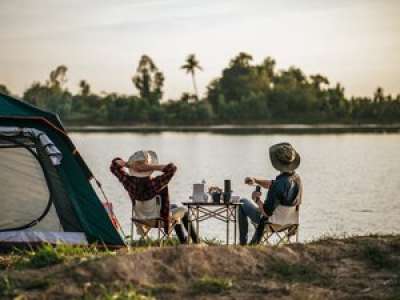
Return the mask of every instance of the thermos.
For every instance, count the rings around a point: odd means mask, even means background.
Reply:
[[[231,198],[231,180],[224,180],[224,188],[223,199],[224,203],[229,203]]]

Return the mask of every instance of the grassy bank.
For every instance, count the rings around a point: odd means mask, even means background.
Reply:
[[[90,248],[74,248],[62,246],[55,248],[48,246],[32,251],[16,251],[0,256],[0,299],[7,299],[80,299],[258,299],[400,299],[400,235],[376,236],[355,237],[344,239],[325,239],[305,244],[296,244],[277,248],[261,246],[254,247],[212,246],[173,246],[161,248],[155,247],[139,247],[131,250],[107,251]]]
[[[232,125],[210,126],[68,126],[67,128],[69,132],[95,132],[118,133],[124,132],[143,133],[176,132],[205,132],[221,134],[332,134],[355,133],[400,133],[400,124],[385,125],[373,124],[354,125],[338,124],[311,125],[295,124],[281,124],[279,125],[248,125],[238,126]]]

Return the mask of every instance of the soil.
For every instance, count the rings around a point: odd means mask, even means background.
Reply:
[[[343,239],[325,239],[305,244],[293,244],[279,247],[263,246],[250,247],[232,246],[194,246],[154,247],[129,251],[126,249],[120,250],[114,255],[74,260],[38,269],[9,269],[0,271],[0,278],[3,278],[2,292],[0,298],[11,299],[18,296],[18,299],[103,299],[122,290],[134,289],[138,294],[160,299],[347,299],[400,299],[400,235],[389,236],[368,236]],[[129,295],[113,299],[148,299]],[[3,284],[6,277],[7,285]],[[9,291],[3,291],[7,287]]]

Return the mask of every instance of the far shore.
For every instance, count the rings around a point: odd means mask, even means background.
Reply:
[[[316,125],[300,124],[280,124],[258,125],[224,125],[202,126],[155,126],[151,125],[123,126],[67,126],[68,132],[89,133],[122,133],[126,132],[137,133],[149,133],[172,132],[204,132],[220,134],[334,134],[357,133],[400,133],[400,123],[398,124],[390,124],[386,125],[378,124],[364,124],[360,125],[348,124],[320,124]]]

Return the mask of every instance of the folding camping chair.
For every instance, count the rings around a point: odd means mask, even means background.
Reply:
[[[271,216],[266,224],[261,242],[262,243],[270,245],[279,245],[285,243],[291,243],[292,237],[295,237],[295,242],[298,242],[299,236],[299,209],[300,205],[294,206],[287,206],[279,205],[274,211],[273,215]]]
[[[179,211],[170,218],[170,222],[167,233],[164,228],[164,220],[160,217],[161,205],[161,200],[160,196],[157,196],[152,199],[147,201],[136,201],[136,205],[132,207],[131,229],[130,244],[132,244],[133,239],[134,231],[133,227],[136,226],[137,232],[141,237],[141,238],[146,240],[150,238],[150,233],[153,229],[157,230],[157,236],[161,246],[163,241],[169,239],[174,228],[176,224],[180,222],[181,217],[183,217],[184,211],[183,212],[178,209]]]

